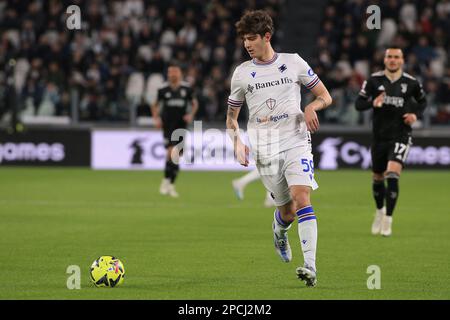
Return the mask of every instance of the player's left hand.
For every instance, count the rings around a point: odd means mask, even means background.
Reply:
[[[307,127],[308,131],[309,131],[312,133],[318,131],[319,127],[319,121],[316,112],[313,107],[314,106],[307,106],[305,109],[305,120]]]
[[[188,124],[190,124],[193,120],[193,118],[192,114],[186,114],[183,116],[183,120]]]
[[[404,123],[408,125],[412,125],[416,120],[417,122],[417,116],[413,113],[406,113],[403,115]]]

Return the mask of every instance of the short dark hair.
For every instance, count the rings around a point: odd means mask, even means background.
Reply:
[[[404,55],[403,50],[403,49],[398,46],[392,45],[393,46],[389,46],[385,48],[385,56],[388,49],[389,50],[400,50],[402,54],[403,55]]]
[[[399,50],[403,51],[404,50],[400,47],[395,45],[390,45],[392,46],[388,46],[385,48],[385,52],[387,50]]]
[[[268,31],[272,35],[274,32],[273,22],[271,17],[269,13],[263,10],[256,10],[252,11],[247,11],[235,25],[237,30],[237,34],[241,37],[247,34],[259,34],[262,38]]]
[[[172,67],[174,67],[182,69],[180,62],[176,60],[172,60],[167,64],[167,68]]]

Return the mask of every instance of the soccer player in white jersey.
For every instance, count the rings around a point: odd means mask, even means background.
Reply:
[[[239,163],[244,166],[248,166],[249,147],[243,143],[239,135],[238,116],[240,108],[245,100],[249,109],[249,119],[247,129],[252,152],[263,183],[268,191],[273,194],[276,207],[272,227],[276,251],[284,262],[292,261],[292,254],[287,232],[297,217],[298,223],[298,231],[305,264],[296,269],[297,276],[310,287],[315,286],[317,281],[316,258],[317,236],[317,226],[316,217],[310,199],[311,190],[318,188],[314,178],[313,157],[311,149],[310,133],[319,130],[319,123],[316,112],[329,106],[332,100],[328,90],[309,66],[298,54],[276,53],[270,43],[273,32],[273,21],[264,10],[246,12],[236,24],[237,33],[243,40],[244,46],[252,59],[237,66],[232,76],[226,123],[229,134],[233,142],[235,154]],[[302,112],[300,90],[302,84],[314,94],[315,98]]]

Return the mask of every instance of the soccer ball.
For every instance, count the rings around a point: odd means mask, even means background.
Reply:
[[[90,269],[90,273],[91,279],[95,286],[100,287],[115,287],[120,285],[124,280],[125,275],[125,271],[124,267],[122,263],[119,259],[112,256],[101,256],[93,262]]]

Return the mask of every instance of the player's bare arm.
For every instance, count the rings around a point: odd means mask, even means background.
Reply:
[[[227,115],[226,122],[227,131],[233,143],[234,151],[237,159],[240,164],[244,166],[248,166],[249,160],[248,161],[249,155],[249,148],[242,141],[239,134],[239,125],[237,120],[241,108],[236,108],[229,106],[227,111]]]
[[[311,91],[314,95],[317,98],[305,107],[305,120],[307,128],[310,132],[314,132],[318,131],[319,127],[319,121],[316,112],[317,111],[327,108],[332,103],[332,99],[327,89],[324,84],[321,82],[315,86]]]
[[[189,124],[190,123],[193,121],[198,110],[198,100],[194,98],[191,102],[191,112],[186,114],[183,118],[184,121]]]
[[[162,127],[162,123],[161,119],[159,115],[159,104],[157,100],[156,102],[151,105],[151,111],[152,115],[155,125],[155,127],[159,129]]]

